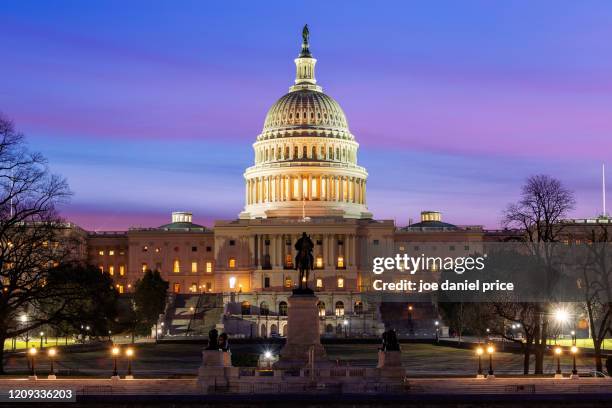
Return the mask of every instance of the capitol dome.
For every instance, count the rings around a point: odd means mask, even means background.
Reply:
[[[341,132],[348,132],[348,124],[345,115],[340,106],[334,99],[324,93],[314,90],[304,89],[290,92],[279,99],[269,110],[265,120],[263,131],[264,134],[271,134],[298,127],[302,129],[309,128],[318,128]]]
[[[255,153],[255,163],[245,171],[245,208],[239,218],[298,217],[324,217],[371,218],[372,214],[367,210],[365,196],[367,173],[363,167],[357,165],[358,144],[349,129],[346,117],[339,104],[331,97],[325,94],[315,78],[315,65],[317,61],[311,54],[309,48],[309,31],[304,27],[302,49],[296,60],[296,78],[288,93],[277,100],[267,113],[262,131],[257,137],[253,146]]]

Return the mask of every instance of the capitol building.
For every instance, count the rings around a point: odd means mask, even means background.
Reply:
[[[171,286],[166,314],[160,317],[164,335],[205,333],[212,327],[220,328],[233,336],[266,337],[285,334],[286,329],[287,299],[297,285],[298,273],[294,268],[294,244],[302,232],[307,232],[314,244],[314,268],[307,283],[319,299],[320,332],[324,336],[378,336],[390,322],[385,321],[380,299],[372,291],[371,258],[407,251],[414,242],[433,242],[440,251],[470,252],[470,248],[462,243],[483,241],[483,229],[477,226],[460,227],[442,222],[440,213],[433,211],[423,212],[421,222],[399,229],[392,220],[375,220],[367,205],[367,170],[358,164],[359,145],[339,104],[323,91],[315,76],[316,60],[310,50],[309,33],[305,27],[300,53],[295,60],[296,77],[288,92],[275,102],[266,115],[263,126],[253,145],[254,163],[244,171],[244,209],[234,220],[215,221],[212,229],[194,223],[189,211],[174,212],[170,223],[154,228],[134,228],[127,231],[87,232],[88,261],[113,277],[119,292],[129,295],[133,285],[146,270],[158,270]],[[426,331],[437,316],[433,302],[426,300],[422,305],[410,305],[410,315],[406,315],[406,305],[391,305],[402,310],[394,314],[395,318],[428,321],[421,328]],[[452,242],[462,242],[461,247],[455,247]]]

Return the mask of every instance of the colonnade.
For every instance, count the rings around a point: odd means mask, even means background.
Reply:
[[[250,253],[252,257],[251,264],[257,267],[279,269],[290,266],[295,254],[294,245],[302,234],[253,234],[249,238]],[[315,269],[346,268],[355,265],[357,238],[355,234],[310,234],[314,244]]]
[[[276,175],[274,176],[264,176],[248,179],[246,183],[245,200],[248,205],[260,203],[311,200],[345,202],[365,205],[366,189],[366,180],[358,177],[343,176],[309,175]]]

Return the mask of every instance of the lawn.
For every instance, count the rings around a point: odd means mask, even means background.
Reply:
[[[593,343],[592,339],[576,339],[576,346],[582,348],[593,348]],[[554,345],[552,344],[557,344],[565,347],[569,347],[573,344],[571,339],[559,339],[557,340],[549,340],[549,344]],[[612,339],[606,339],[602,345],[602,349],[608,351],[612,350]]]
[[[49,337],[43,343],[43,347],[49,347],[62,346],[68,344],[74,344],[75,342],[73,338],[68,338],[67,341],[64,337],[60,338],[53,338]],[[27,344],[27,347],[33,347],[40,348],[40,337],[32,337]],[[20,338],[16,343],[16,348],[17,350],[26,348],[26,342]],[[13,350],[13,344],[12,339],[8,339],[5,341],[4,348],[6,350]]]

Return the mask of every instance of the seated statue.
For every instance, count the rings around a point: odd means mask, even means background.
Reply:
[[[214,328],[209,331],[209,338],[208,345],[206,349],[207,350],[217,350],[219,349],[218,338],[218,331]]]
[[[218,347],[223,351],[225,352],[229,351],[229,341],[228,336],[226,333],[222,333],[219,337],[219,343]]]

